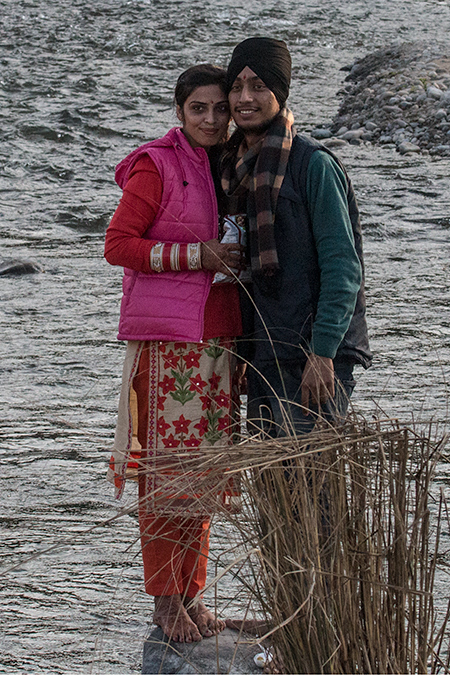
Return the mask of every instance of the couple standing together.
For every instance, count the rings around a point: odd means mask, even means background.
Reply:
[[[164,137],[141,146],[117,165],[116,179],[124,193],[106,233],[105,256],[109,263],[125,267],[118,339],[128,341],[115,442],[109,473],[119,496],[134,459],[139,481],[139,519],[146,591],[155,597],[154,621],[175,641],[192,642],[218,633],[226,624],[204,606],[200,596],[206,583],[210,518],[194,510],[188,497],[163,501],[166,487],[151,466],[156,455],[231,444],[237,385],[247,364],[249,428],[274,436],[311,431],[319,414],[332,422],[344,414],[354,385],[352,374],[355,363],[368,368],[371,360],[366,330],[360,221],[355,196],[343,165],[321,145],[295,132],[292,113],[286,106],[291,76],[291,57],[284,42],[257,36],[237,45],[226,71],[208,64],[194,66],[179,76],[175,91],[176,112],[182,126],[173,128]],[[133,453],[130,393],[136,398],[137,436],[140,448]],[[237,128],[228,139],[230,114]],[[221,498],[232,501],[233,486]]]

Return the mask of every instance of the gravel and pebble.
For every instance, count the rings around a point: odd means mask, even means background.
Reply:
[[[344,88],[338,94],[343,97],[338,113],[330,123],[313,129],[311,135],[331,148],[347,144],[360,144],[367,142],[383,145],[394,144],[400,154],[419,153],[445,157],[450,155],[450,57],[446,47],[438,44],[432,45],[416,42],[392,45],[375,51],[344,69],[349,71]]]

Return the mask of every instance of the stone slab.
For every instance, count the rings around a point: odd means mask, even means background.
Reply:
[[[220,673],[229,673],[233,675],[250,675],[264,672],[254,663],[254,656],[262,651],[260,646],[246,643],[247,638],[237,631],[227,628],[218,635],[195,643],[181,643],[170,641],[158,626],[147,637],[144,643],[142,673],[146,675],[204,674],[213,675]]]

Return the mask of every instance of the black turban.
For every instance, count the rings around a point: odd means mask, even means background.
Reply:
[[[284,105],[288,96],[291,76],[291,56],[284,41],[263,37],[253,37],[245,40],[235,47],[227,71],[227,87],[229,91],[240,72],[247,66],[255,73],[274,94],[280,106]]]

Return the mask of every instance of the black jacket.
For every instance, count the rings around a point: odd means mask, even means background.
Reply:
[[[319,149],[328,152],[345,172],[348,184],[347,201],[355,242],[355,247],[363,269],[362,237],[359,213],[352,185],[340,161],[322,145],[302,135],[294,137],[285,177],[279,195],[275,218],[275,237],[281,272],[277,291],[269,294],[258,279],[241,294],[244,329],[247,339],[241,340],[240,353],[244,358],[260,364],[277,358],[284,361],[306,361],[320,292],[320,272],[310,216],[307,203],[306,180],[309,161],[313,153]],[[370,366],[372,357],[369,347],[365,313],[364,274],[358,295],[355,310],[348,330],[338,349],[335,359],[360,364],[366,368]],[[249,291],[259,311],[255,310],[247,295]]]

